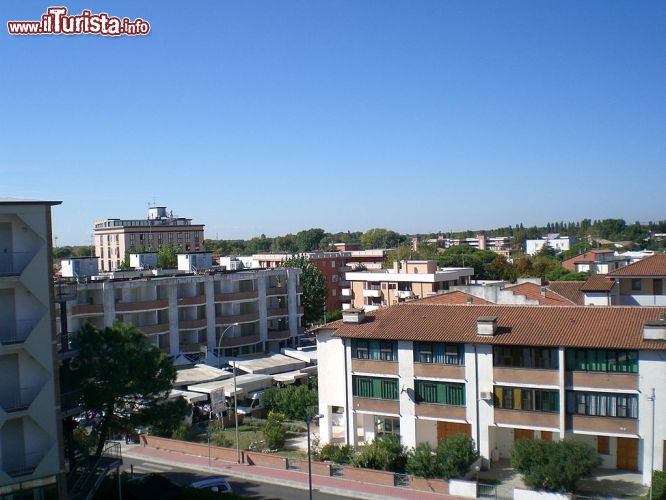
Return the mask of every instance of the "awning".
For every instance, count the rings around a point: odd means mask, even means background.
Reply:
[[[273,379],[276,383],[287,384],[291,384],[295,383],[298,379],[306,379],[309,375],[298,370],[297,370],[296,371],[284,372],[285,373],[276,374],[272,375]]]
[[[231,362],[244,372],[254,374],[273,374],[291,371],[298,370],[306,366],[305,362],[291,357],[280,354],[274,354],[252,359],[239,359]]]
[[[174,399],[178,397],[182,397],[188,401],[189,403],[204,402],[208,400],[208,396],[204,394],[187,391],[179,390],[174,388],[169,395],[169,399]]]
[[[245,374],[236,377],[236,391],[237,395],[247,394],[265,389],[272,386],[273,379],[270,375],[256,374]],[[215,381],[200,384],[190,385],[187,389],[193,392],[202,393],[208,395],[212,392],[218,389],[223,389],[226,396],[234,396],[234,383],[232,378],[223,380]]]
[[[227,379],[232,377],[232,373],[210,366],[202,364],[198,364],[193,367],[178,369],[175,384],[176,387],[183,387],[195,384]]]

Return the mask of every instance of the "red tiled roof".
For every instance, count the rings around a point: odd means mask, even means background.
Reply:
[[[536,283],[528,282],[519,284],[504,288],[504,289],[512,292],[516,295],[522,295],[531,300],[537,300],[540,305],[552,305],[556,306],[573,305],[574,303],[556,293],[553,292],[544,287],[544,294],[542,294],[542,287]]]
[[[421,304],[456,304],[460,305],[469,304],[468,300],[471,299],[471,304],[492,304],[489,301],[458,290],[448,292],[428,297],[410,302],[410,304],[416,303]]]
[[[586,282],[584,281],[552,281],[548,283],[548,288],[559,295],[569,300],[573,305],[584,305],[584,297],[579,288]]]
[[[666,276],[666,255],[662,254],[655,254],[611,272],[607,276],[611,277],[634,276]]]
[[[606,278],[605,275],[594,274],[582,285],[580,289],[581,291],[596,292],[600,291],[603,292],[607,292],[611,290],[614,284],[614,281]]]
[[[333,336],[348,338],[368,338],[392,340],[431,341],[507,345],[559,346],[566,347],[659,350],[666,351],[666,341],[644,341],[642,335],[644,321],[656,321],[666,309],[657,307],[635,307],[613,306],[608,307],[572,306],[557,307],[498,305],[430,305],[412,303],[383,309],[367,314],[365,323],[357,324],[341,323]],[[497,333],[492,336],[477,335],[477,319],[482,316],[497,317]]]

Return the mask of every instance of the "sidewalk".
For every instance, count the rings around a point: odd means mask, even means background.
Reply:
[[[208,458],[146,447],[137,446],[124,447],[123,455],[129,457],[182,468],[188,468],[198,471],[209,471],[214,474],[220,474],[268,483],[279,483],[286,486],[308,490],[308,474],[298,471],[272,469],[264,467],[241,464],[212,459],[210,469],[208,465]],[[325,493],[350,497],[378,500],[383,499],[399,499],[430,500],[457,497],[401,488],[383,486],[363,483],[342,478],[318,476],[312,475],[313,488]]]

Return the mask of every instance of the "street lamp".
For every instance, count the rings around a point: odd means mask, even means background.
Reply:
[[[220,369],[220,353],[222,340],[226,332],[233,327],[239,325],[239,323],[235,323],[226,327],[222,332],[219,339],[217,349],[217,368]]]
[[[311,449],[310,426],[312,419],[319,419],[324,417],[324,415],[318,414],[313,416],[307,415],[305,418],[307,429],[307,436],[308,458],[308,472],[309,494],[309,500],[312,500],[312,483],[311,460]]]
[[[237,396],[236,373],[236,364],[234,360],[233,369],[233,380],[234,402],[234,412],[236,432],[236,443],[237,459],[237,463],[240,464],[240,453],[239,430],[238,424],[237,405]],[[226,332],[231,328],[238,325],[240,323],[235,323],[230,325],[222,331],[219,341],[218,340],[217,359],[218,369],[220,369],[220,361],[221,357],[220,353],[222,340]]]

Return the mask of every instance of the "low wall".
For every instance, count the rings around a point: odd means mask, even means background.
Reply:
[[[311,463],[312,475],[326,476],[331,477],[331,464],[329,463],[313,461]],[[307,459],[300,461],[300,467],[301,472],[308,473],[307,464]]]
[[[463,479],[468,480],[475,479],[477,474],[477,467],[478,467],[480,471],[483,467],[483,457],[479,457],[475,462],[471,464],[469,471],[467,472],[463,478]]]
[[[477,484],[476,482],[453,479],[449,481],[449,493],[450,495],[468,498],[477,498]]]
[[[343,474],[345,479],[387,486],[394,486],[394,472],[380,471],[369,469],[358,468],[345,465]]]
[[[444,494],[449,494],[449,484],[447,481],[439,479],[428,479],[420,477],[414,476],[410,476],[410,480],[411,488],[417,490],[437,493]]]
[[[573,497],[569,494],[565,494],[543,491],[525,490],[527,489],[514,488],[514,500],[568,500]]]
[[[255,465],[270,468],[283,470],[287,470],[287,458],[277,455],[252,452],[245,452],[245,460],[248,465]]]
[[[199,443],[195,443],[159,437],[142,434],[140,442],[144,445],[160,449],[194,455],[207,457],[209,452],[209,448],[207,444]],[[211,458],[234,462],[237,460],[237,450],[232,448],[226,448],[210,445],[210,454]],[[241,450],[241,464],[244,460],[244,452]]]

